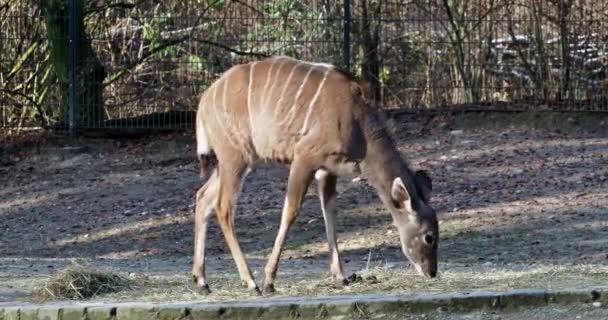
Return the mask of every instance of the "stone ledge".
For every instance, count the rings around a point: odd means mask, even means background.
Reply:
[[[241,301],[213,302],[137,303],[105,302],[56,302],[41,304],[34,304],[18,302],[12,303],[0,303],[0,320],[144,320],[191,320],[224,319],[236,320],[245,319],[336,319],[369,318],[379,315],[385,316],[422,313],[436,310],[465,312],[477,310],[512,309],[526,307],[536,307],[552,304],[588,303],[597,302],[604,304],[608,302],[608,291],[585,290],[569,291],[514,290],[505,292],[483,291],[456,293],[432,293],[389,295],[370,294],[360,295],[345,295],[321,297],[303,297],[265,298]]]

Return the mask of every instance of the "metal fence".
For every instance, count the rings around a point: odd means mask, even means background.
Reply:
[[[607,2],[495,0],[423,0],[401,1],[353,0],[334,1],[320,0],[178,0],[120,2],[114,1],[47,1],[15,0],[0,5],[0,128],[15,128],[39,126],[63,129],[132,128],[164,129],[190,128],[199,93],[231,65],[270,55],[281,54],[340,65],[371,84],[375,97],[384,108],[430,108],[460,104],[491,104],[497,102],[533,101],[547,104],[559,100],[561,109],[574,106],[606,110],[608,50]]]

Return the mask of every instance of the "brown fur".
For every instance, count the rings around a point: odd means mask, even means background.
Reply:
[[[348,74],[329,65],[309,63],[285,57],[274,57],[268,59],[232,67],[204,92],[200,101],[196,125],[202,171],[215,172],[197,195],[197,200],[194,274],[200,288],[207,288],[204,272],[204,253],[205,233],[197,230],[206,229],[206,220],[214,207],[229,247],[236,262],[243,282],[252,290],[258,290],[232,228],[235,196],[248,169],[260,160],[291,163],[291,168],[279,232],[266,269],[265,290],[272,290],[278,262],[287,232],[296,217],[309,184],[314,176],[319,182],[323,209],[332,257],[332,272],[338,282],[345,282],[335,239],[333,201],[335,197],[335,175],[352,172],[361,165],[364,173],[378,190],[380,197],[391,210],[396,221],[404,227],[409,224],[416,231],[425,229],[400,213],[391,196],[391,188],[403,186],[401,192],[407,196],[408,206],[435,220],[434,213],[421,193],[423,188],[400,155],[386,130],[377,110],[371,107],[365,95],[365,89]],[[435,237],[436,228],[427,230]],[[392,183],[399,177],[403,183]],[[212,160],[217,158],[217,168]]]

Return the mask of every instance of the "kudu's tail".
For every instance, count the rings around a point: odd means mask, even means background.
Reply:
[[[197,154],[199,159],[200,169],[200,177],[204,179],[208,178],[213,171],[217,166],[218,162],[217,158],[214,152],[209,143],[207,135],[203,127],[201,126],[196,126]]]
[[[200,172],[200,177],[204,179],[208,178],[213,171],[217,166],[218,160],[217,162],[217,158],[215,155],[212,150],[211,154],[205,155],[203,155],[199,154]]]

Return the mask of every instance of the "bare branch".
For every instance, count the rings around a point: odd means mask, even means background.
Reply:
[[[144,2],[146,0],[140,0],[132,3],[128,2],[120,3],[115,3],[107,4],[102,6],[96,7],[91,8],[85,11],[85,15],[87,15],[100,12],[109,9],[119,8],[120,9],[132,9],[138,6]]]
[[[243,56],[252,56],[260,58],[268,57],[271,56],[265,53],[248,51],[244,51],[232,48],[223,44],[206,39],[192,38],[191,39],[191,40],[199,42],[220,48],[227,51]]]

